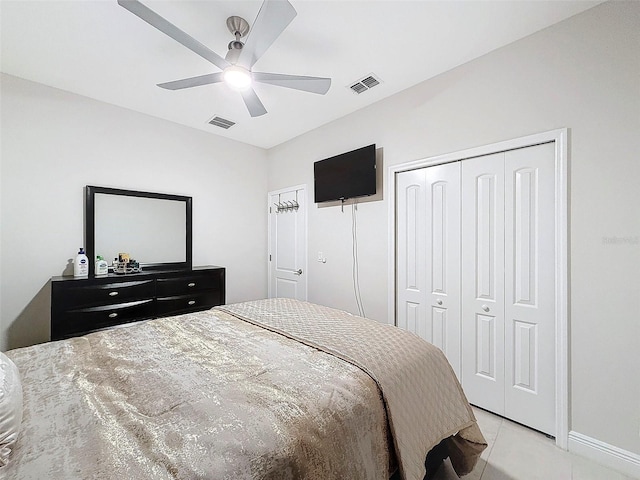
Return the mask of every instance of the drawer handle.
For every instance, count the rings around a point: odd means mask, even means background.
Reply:
[[[188,305],[193,305],[197,302],[194,300],[190,300],[188,303]]]
[[[109,296],[116,296],[120,293],[116,291],[113,291],[109,293]]]
[[[117,313],[113,312],[115,313],[110,313],[109,316],[109,318],[116,318],[118,315],[118,313]]]
[[[192,282],[187,285],[188,287],[192,287],[196,286],[196,283],[194,282]]]

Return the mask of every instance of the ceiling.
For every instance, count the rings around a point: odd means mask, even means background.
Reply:
[[[254,71],[326,77],[332,78],[331,89],[324,96],[263,84],[254,87],[269,113],[260,117],[251,118],[239,94],[222,83],[175,91],[161,89],[155,84],[219,71],[219,69],[119,6],[116,1],[15,1],[1,0],[0,4],[2,72],[260,147],[270,148],[583,11],[602,1],[414,1],[336,1],[290,0],[299,14],[254,66]],[[253,24],[262,1],[168,1],[142,0],[145,5],[223,57],[232,38],[225,24],[227,17],[237,14]],[[359,95],[348,87],[371,73],[381,80],[381,84]],[[237,123],[227,130],[206,123],[215,115]]]

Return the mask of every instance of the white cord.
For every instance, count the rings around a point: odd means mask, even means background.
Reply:
[[[354,200],[352,204],[352,274],[355,299],[357,304],[359,315],[363,317],[365,316],[364,308],[361,297],[359,282],[358,254],[357,243],[357,202]]]

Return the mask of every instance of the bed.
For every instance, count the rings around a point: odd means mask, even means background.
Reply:
[[[13,436],[0,433],[0,448],[7,454],[0,475],[13,479],[310,479],[389,479],[421,480],[425,475],[425,460],[429,451],[443,450],[460,476],[470,472],[486,444],[459,383],[441,351],[409,332],[334,309],[288,299],[269,299],[223,306],[202,312],[154,320],[59,341],[9,351],[6,355],[17,367],[22,385],[22,420]]]

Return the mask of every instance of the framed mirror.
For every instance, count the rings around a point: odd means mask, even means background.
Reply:
[[[192,268],[192,197],[159,193],[137,191],[95,186],[86,186],[85,199],[85,235],[86,253],[89,260],[89,277],[94,276],[96,255],[100,255],[110,264],[121,253],[128,253],[130,258],[139,262],[143,270],[183,270]]]

